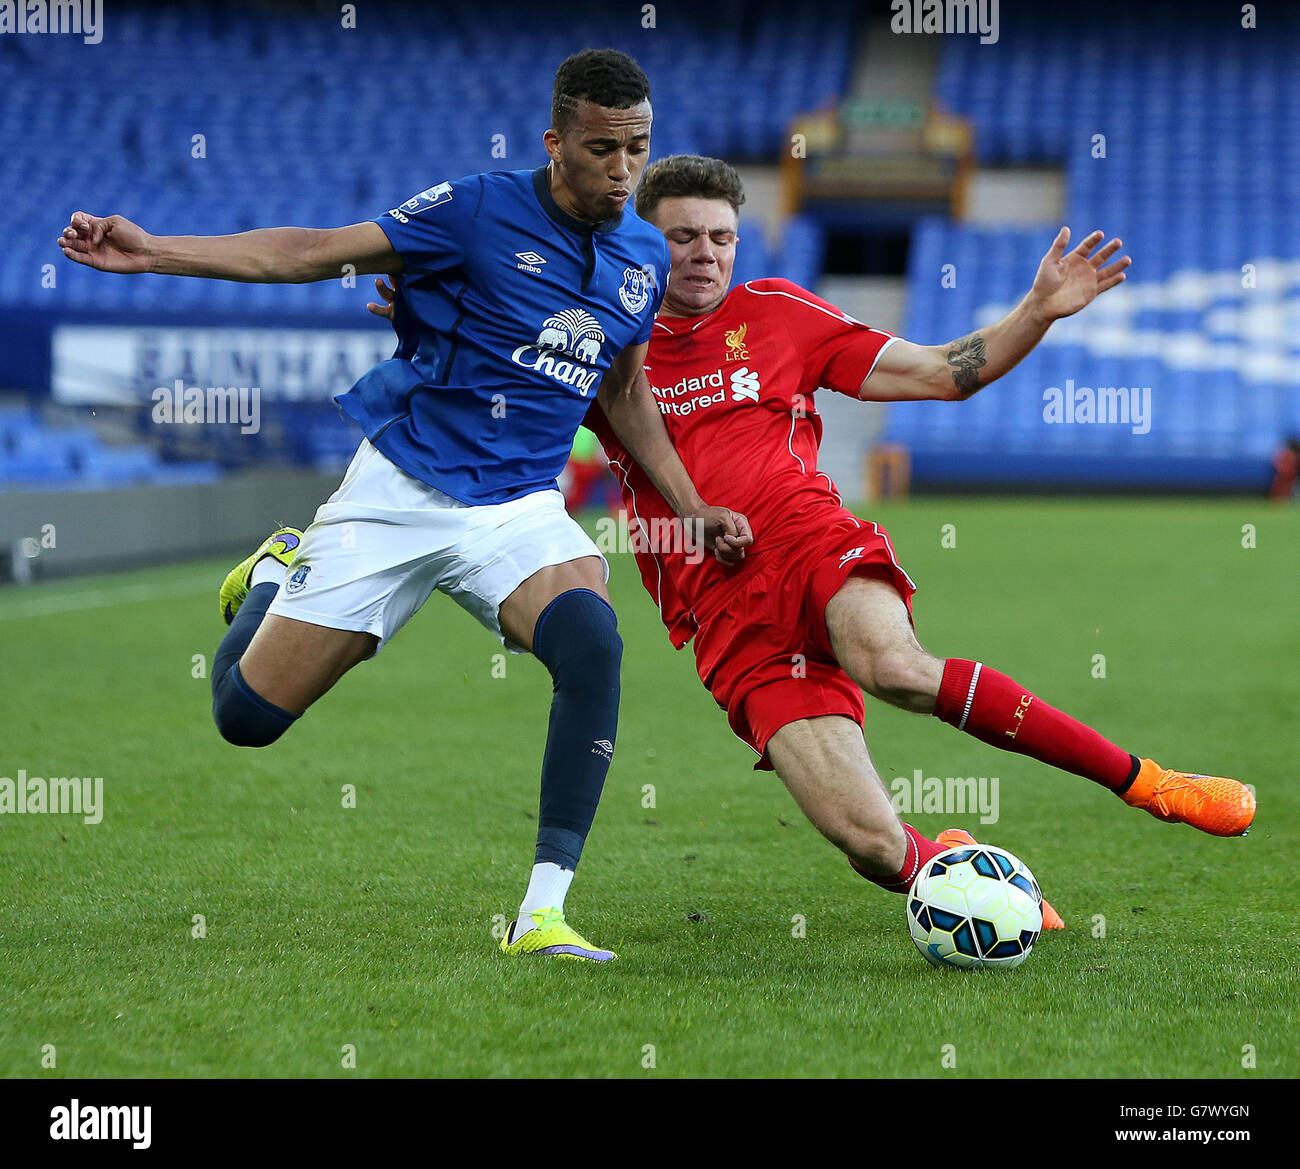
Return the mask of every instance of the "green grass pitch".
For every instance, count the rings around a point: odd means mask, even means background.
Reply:
[[[53,815],[0,815],[0,1074],[8,1076],[519,1076],[1256,1077],[1300,1074],[1295,893],[1286,848],[1300,829],[1295,773],[1300,512],[1255,501],[1013,501],[947,498],[875,508],[919,588],[915,604],[920,639],[936,655],[981,658],[1132,750],[1176,767],[1237,776],[1256,784],[1261,812],[1248,839],[1219,841],[1131,810],[1091,783],[983,745],[934,720],[868,703],[867,737],[882,776],[999,776],[1000,820],[982,828],[975,816],[911,815],[929,835],[955,822],[1025,858],[1068,923],[1013,973],[932,970],[908,941],[901,899],[864,883],[803,819],[775,776],[759,772],[694,674],[691,652],[673,653],[627,554],[613,557],[612,587],[627,647],[618,753],[568,910],[577,927],[621,956],[608,966],[502,959],[491,932],[495,915],[513,915],[530,863],[550,679],[531,657],[493,669],[499,646],[449,600],[436,596],[379,659],[354,671],[273,749],[247,752],[221,743],[210,722],[208,680],[194,676],[220,638],[215,590],[228,564],[209,562],[0,593],[2,776],[103,776],[103,822]],[[941,547],[943,524],[955,524],[956,548]]]

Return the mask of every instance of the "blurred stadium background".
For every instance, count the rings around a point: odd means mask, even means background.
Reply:
[[[1300,7],[1262,5],[1261,29],[1242,28],[1240,6],[1208,3],[1000,3],[994,44],[973,35],[899,35],[888,0],[616,3],[484,3],[358,5],[353,29],[337,3],[106,5],[99,45],[74,36],[0,35],[0,166],[8,220],[0,284],[0,577],[18,581],[244,548],[278,521],[304,522],[332,487],[360,436],[330,401],[393,344],[387,327],[365,314],[368,278],[292,287],[101,274],[64,262],[53,241],[73,210],[124,214],[157,234],[214,234],[283,223],[328,227],[374,216],[436,182],[474,171],[540,166],[554,68],[573,50],[610,45],[634,54],[651,78],[656,119],[652,155],[697,151],[739,165],[748,189],[736,281],[779,274],[815,290],[856,316],[925,344],[949,340],[993,319],[1022,296],[1058,224],[1121,235],[1135,262],[1128,284],[1064,325],[997,386],[966,404],[867,407],[824,393],[824,466],[850,498],[904,491],[1291,493],[1295,458],[1284,446],[1300,429],[1300,90],[1291,75],[1300,41]],[[152,393],[183,385],[261,387],[260,427],[155,423]],[[1043,392],[1065,386],[1150,388],[1150,424],[1048,425]]]

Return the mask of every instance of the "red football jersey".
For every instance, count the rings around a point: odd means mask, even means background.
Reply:
[[[814,406],[815,390],[824,386],[856,397],[862,382],[895,336],[863,324],[789,280],[763,278],[732,289],[715,311],[697,317],[660,317],[654,325],[645,369],[673,443],[703,499],[746,514],[755,539],[741,568],[726,569],[711,554],[689,556],[677,541],[652,538],[671,529],[672,510],[612,432],[601,410],[593,409],[586,420],[599,436],[621,487],[632,530],[632,541],[645,586],[657,602],[673,643],[680,647],[693,637],[698,620],[757,565],[808,533],[823,508],[842,506],[836,486],[816,464],[823,423]]]

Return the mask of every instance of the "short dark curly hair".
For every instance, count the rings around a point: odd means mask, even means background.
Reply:
[[[635,205],[638,216],[649,219],[662,199],[674,197],[694,197],[726,200],[737,214],[745,199],[742,181],[735,168],[723,160],[695,155],[672,155],[650,164],[644,172],[636,194]]]
[[[559,134],[564,134],[573,123],[579,101],[585,99],[605,108],[626,109],[650,99],[650,87],[647,77],[633,58],[614,49],[588,49],[568,57],[560,66],[556,74],[553,92],[551,126]]]

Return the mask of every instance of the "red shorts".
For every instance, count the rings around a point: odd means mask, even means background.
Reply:
[[[734,733],[761,755],[755,769],[771,770],[765,747],[774,733],[789,722],[824,715],[843,715],[863,725],[865,709],[862,691],[836,662],[826,627],[825,605],[851,574],[878,576],[893,584],[911,614],[911,598],[916,588],[898,563],[887,533],[872,521],[863,521],[838,506],[814,536],[785,547],[769,561],[755,566],[722,600],[698,620],[695,651],[699,676],[726,714]]]

